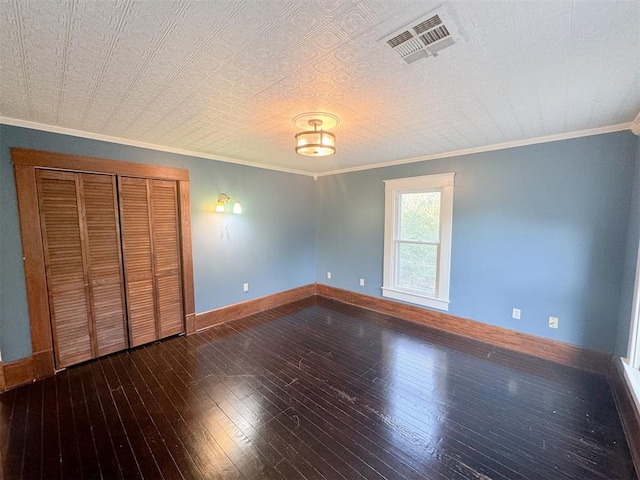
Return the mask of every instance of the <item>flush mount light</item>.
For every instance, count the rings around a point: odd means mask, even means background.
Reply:
[[[295,135],[296,141],[296,153],[305,156],[325,156],[334,154],[336,150],[335,145],[335,135],[326,131],[339,123],[339,119],[335,116],[330,114],[318,112],[312,112],[299,115],[293,119],[293,123],[300,128],[308,128],[312,126],[313,130],[306,130]]]

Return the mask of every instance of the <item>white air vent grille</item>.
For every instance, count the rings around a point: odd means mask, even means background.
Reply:
[[[434,15],[434,16],[414,26],[413,29],[417,34],[420,34],[435,27],[443,23],[438,15]]]
[[[426,45],[429,45],[450,36],[450,34],[446,27],[447,26],[442,25],[429,31],[419,37],[424,41]]]
[[[413,35],[408,31],[404,31],[404,32],[387,41],[388,44],[393,47],[396,47],[401,44],[404,43],[413,38]]]
[[[440,7],[383,39],[388,45],[396,51],[406,63],[410,64],[422,58],[426,58],[430,56],[437,56],[439,51],[456,43],[461,40],[457,29],[448,15],[444,7]]]

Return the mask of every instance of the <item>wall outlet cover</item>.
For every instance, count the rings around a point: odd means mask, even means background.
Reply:
[[[521,310],[517,308],[513,308],[512,313],[512,318],[515,319],[521,319]]]
[[[550,315],[549,320],[549,328],[552,328],[557,329],[559,325],[559,319],[556,317],[551,317]]]

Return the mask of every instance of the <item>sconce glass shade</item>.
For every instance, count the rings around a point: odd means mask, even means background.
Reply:
[[[306,156],[325,156],[334,154],[336,150],[335,145],[335,135],[331,133],[320,130],[299,132],[295,137],[297,146],[295,150],[298,154]]]
[[[224,213],[225,211],[225,205],[230,199],[230,197],[223,193],[218,196],[218,199],[216,203],[215,210],[218,213]]]
[[[225,204],[231,200],[229,196],[225,194],[220,194],[216,203],[215,210],[216,213],[225,213]],[[236,199],[233,207],[231,211],[235,214],[242,214],[242,209],[239,201]]]

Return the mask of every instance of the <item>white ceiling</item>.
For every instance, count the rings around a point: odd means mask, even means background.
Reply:
[[[0,122],[27,125],[31,122],[83,132],[199,153],[205,156],[299,172],[324,173],[504,143],[627,124],[640,112],[640,2],[636,0],[562,1],[500,1],[318,0],[314,1],[270,0],[193,1],[143,0],[1,0],[0,5]],[[465,40],[431,58],[407,66],[381,39],[444,3]],[[337,136],[337,153],[331,157],[311,158],[295,155],[293,117],[307,111],[326,111],[338,116],[341,123],[331,131]]]

